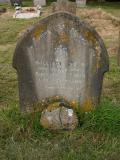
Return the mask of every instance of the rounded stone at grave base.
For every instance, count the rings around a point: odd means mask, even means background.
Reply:
[[[47,109],[43,110],[43,111],[41,115],[40,123],[43,127],[44,128],[51,130],[74,130],[78,125],[78,119],[76,113],[72,110],[74,109],[63,107],[65,106],[56,106],[56,109],[55,107],[51,107],[51,104]]]

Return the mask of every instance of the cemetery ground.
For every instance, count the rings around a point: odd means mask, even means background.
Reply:
[[[118,34],[120,25],[119,20],[114,17],[119,17],[120,13],[120,4],[119,6],[114,3],[110,5],[101,6],[102,9],[100,9],[98,4],[90,4],[87,8],[83,9],[77,9],[77,15],[88,22],[95,27],[103,39],[106,45],[108,51],[110,63],[110,71],[105,75],[102,95],[101,98],[101,102],[98,108],[84,115],[82,114],[78,114],[81,118],[79,127],[73,132],[56,133],[55,132],[51,133],[51,132],[42,128],[39,123],[40,119],[40,113],[28,114],[20,114],[18,100],[18,87],[16,73],[12,66],[12,59],[17,40],[27,27],[37,22],[39,19],[37,18],[29,20],[18,20],[11,18],[14,11],[12,8],[7,5],[1,5],[0,7],[5,6],[7,7],[8,11],[2,15],[0,15],[0,159],[3,160],[29,160],[44,160],[42,159],[49,160],[79,160],[120,160],[120,67],[117,66],[117,62],[116,57],[118,46]],[[49,6],[44,9],[43,17],[44,16],[51,12],[51,11]],[[30,3],[26,2],[25,5]]]

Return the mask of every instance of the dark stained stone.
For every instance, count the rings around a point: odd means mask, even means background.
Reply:
[[[71,102],[77,103],[78,101],[80,107],[85,111],[88,111],[99,103],[102,88],[103,76],[104,74],[109,68],[107,51],[101,38],[95,30],[89,25],[82,21],[77,17],[67,13],[68,12],[59,12],[51,15],[39,21],[39,23],[30,27],[26,32],[20,39],[17,44],[13,60],[13,67],[17,70],[19,86],[20,104],[22,111],[26,111],[30,106],[32,110],[33,105],[48,97],[60,96],[66,99]]]

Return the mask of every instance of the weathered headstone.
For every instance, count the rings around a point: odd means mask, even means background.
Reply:
[[[34,5],[35,6],[39,6],[37,5],[41,6],[45,6],[46,4],[46,0],[35,0],[33,1]]]
[[[57,2],[53,2],[52,5],[52,10],[53,12],[64,11],[71,13],[76,15],[76,4],[73,2],[71,2],[67,0],[58,0]]]
[[[76,0],[77,7],[85,7],[86,5],[86,1],[88,0]]]
[[[81,108],[86,111],[90,110],[93,106],[97,105],[100,99],[101,92],[104,72],[108,71],[108,57],[106,49],[102,40],[96,31],[90,26],[71,14],[64,12],[59,12],[51,15],[43,19],[37,24],[28,29],[24,35],[22,36],[17,45],[14,56],[13,63],[14,68],[17,70],[19,86],[20,104],[22,111],[26,111],[29,108],[38,103],[42,100],[48,97],[52,97],[57,96],[63,97],[69,101],[74,102],[78,102]]]

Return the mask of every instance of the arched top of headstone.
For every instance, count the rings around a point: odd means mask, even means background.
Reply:
[[[16,54],[19,54],[19,46],[20,48],[23,46],[22,43],[25,42],[27,43],[23,44],[25,45],[28,43],[28,39],[29,41],[32,39],[37,39],[37,37],[39,37],[41,33],[50,29],[50,28],[56,31],[58,31],[54,29],[55,26],[59,27],[58,28],[59,31],[61,29],[59,28],[62,23],[66,23],[65,30],[69,30],[67,27],[74,29],[73,27],[75,27],[75,28],[78,32],[80,34],[86,39],[86,41],[95,47],[98,46],[101,51],[101,53],[100,53],[103,59],[103,63],[102,65],[105,71],[108,71],[108,56],[106,48],[103,41],[99,35],[94,28],[89,25],[89,24],[84,21],[81,20],[77,17],[73,15],[69,14],[66,12],[57,12],[53,14],[52,14],[49,16],[40,20],[38,23],[39,24],[36,24],[27,29],[23,36],[20,39],[17,45],[14,57],[14,63],[15,61]],[[64,21],[69,21],[69,26],[67,26],[67,23]],[[14,67],[18,65],[17,63],[17,65],[13,65]],[[78,36],[79,38],[79,35]]]
[[[26,32],[20,39],[17,44],[13,60],[13,65],[16,69],[18,74],[19,85],[20,95],[20,101],[21,107],[24,111],[26,109],[24,106],[30,105],[43,99],[48,97],[57,96],[67,97],[66,98],[71,101],[79,101],[81,106],[88,108],[88,111],[92,106],[97,104],[99,100],[101,92],[103,75],[109,68],[107,51],[103,42],[103,41],[93,27],[81,20],[77,17],[73,15],[66,12],[57,12],[39,21],[39,23],[34,25],[29,28]]]

